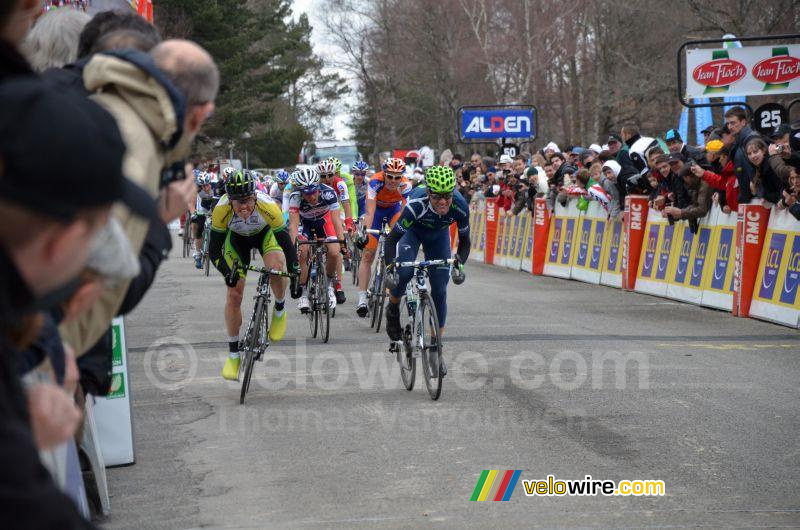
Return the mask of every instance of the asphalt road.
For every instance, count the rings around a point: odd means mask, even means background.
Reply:
[[[348,302],[336,312],[329,345],[309,337],[308,325],[292,304],[287,339],[271,348],[274,359],[257,365],[256,378],[245,405],[238,404],[239,386],[222,380],[219,373],[227,351],[222,323],[225,288],[220,276],[204,277],[174,251],[142,305],[126,319],[136,448],[136,465],[108,470],[113,514],[102,523],[109,528],[405,527],[430,524],[445,527],[589,527],[712,526],[763,527],[800,526],[800,333],[782,327],[657,298],[469,263],[464,285],[449,288],[450,313],[445,348],[450,370],[439,402],[430,401],[421,378],[412,393],[402,388],[395,361],[386,352],[387,336],[375,333],[353,312],[354,287],[347,285]],[[483,469],[521,470],[520,480],[567,479],[662,479],[665,496],[527,496],[520,481],[509,502],[468,502]]]

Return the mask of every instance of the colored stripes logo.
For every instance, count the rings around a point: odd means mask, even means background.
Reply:
[[[483,470],[480,476],[470,499],[470,501],[483,501],[487,500],[496,501],[509,501],[521,474],[521,470]]]

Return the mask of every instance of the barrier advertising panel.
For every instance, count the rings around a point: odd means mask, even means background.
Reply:
[[[534,208],[533,217],[534,215],[533,231],[532,274],[541,276],[544,272],[545,263],[548,255],[548,243],[550,238],[551,213],[547,207],[545,198],[536,198]]]
[[[600,284],[620,288],[622,287],[622,258],[623,240],[625,233],[622,221],[617,220],[609,220],[604,234],[602,262],[602,268]]]
[[[800,327],[800,296],[797,289],[800,284],[800,223],[787,210],[779,211],[773,208],[769,222],[749,312],[750,316],[783,324],[796,328]]]
[[[621,264],[622,288],[628,290],[633,290],[635,286],[639,269],[639,261],[643,250],[642,246],[644,240],[649,208],[647,196],[629,195],[625,197],[624,218],[624,227],[625,231],[622,241],[622,260]]]
[[[599,285],[601,276],[603,245],[607,223],[607,215],[599,203],[592,201],[586,211],[579,217],[576,240],[576,250],[573,257],[571,276],[574,279]]]
[[[712,208],[711,218],[716,220],[713,223],[708,259],[708,270],[703,282],[703,291],[701,299],[701,305],[731,311],[733,304],[733,291],[736,232],[737,212],[724,213],[716,203]]]
[[[635,282],[635,291],[647,294],[666,297],[667,277],[672,246],[675,233],[675,225],[670,225],[667,219],[662,218],[660,212],[649,210],[647,219],[644,243],[641,250],[638,273]]]
[[[547,251],[543,273],[545,275],[566,278],[570,278],[571,266],[578,220],[578,211],[576,201],[572,200],[565,207],[556,201],[554,215],[550,224],[550,231],[547,246]]]
[[[770,211],[758,203],[739,205],[737,220],[736,245],[734,280],[733,315],[745,317],[749,316],[750,303],[753,297],[753,293],[770,215]]]
[[[489,264],[493,264],[495,250],[495,246],[497,241],[499,214],[499,210],[496,198],[490,198],[485,200],[485,234],[484,257],[484,263]]]

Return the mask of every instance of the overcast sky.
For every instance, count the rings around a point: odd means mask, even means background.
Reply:
[[[321,4],[323,0],[293,0],[292,5],[293,14],[297,17],[302,13],[307,14],[312,28],[311,42],[315,53],[327,62],[329,58],[335,56],[338,49],[326,38],[324,26],[324,20],[321,15]],[[351,135],[351,129],[345,124],[350,118],[345,112],[341,111],[336,114],[334,121],[334,132],[337,139],[349,139]],[[348,78],[347,72],[338,70],[343,77]],[[353,98],[351,96],[349,103],[354,103]]]

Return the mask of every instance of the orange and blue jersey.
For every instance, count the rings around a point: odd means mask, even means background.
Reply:
[[[376,200],[376,206],[375,211],[370,228],[374,230],[380,229],[383,222],[385,221],[389,223],[390,227],[394,225],[402,210],[406,203],[407,198],[412,190],[412,184],[404,176],[400,181],[396,189],[390,190],[385,187],[384,172],[378,172],[369,181],[367,185],[367,200]],[[377,248],[377,239],[374,235],[370,234],[366,249],[373,250]]]

